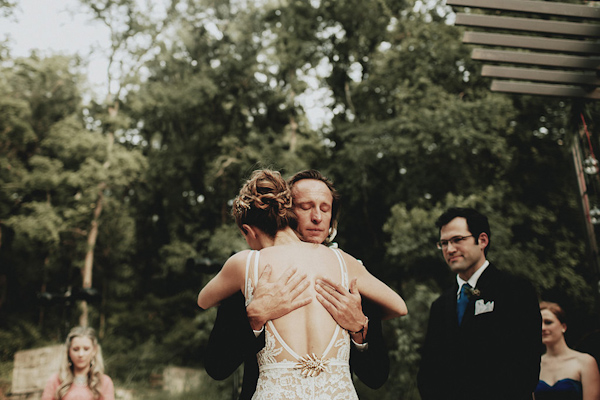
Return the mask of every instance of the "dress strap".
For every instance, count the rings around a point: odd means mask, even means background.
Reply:
[[[300,357],[294,350],[290,348],[280,335],[276,328],[271,320],[269,320],[268,322],[267,320],[267,325],[271,331],[277,339],[277,340],[285,349],[291,355],[299,361]]]
[[[246,300],[245,305],[248,305],[252,299],[253,295],[253,288],[252,281],[249,276],[249,269],[251,264],[251,260],[254,253],[257,253],[257,251],[253,250],[248,253],[246,262],[245,273],[245,285],[244,295]],[[258,259],[258,254],[255,258]]]
[[[341,274],[342,286],[347,289],[349,288],[349,280],[347,268],[347,265],[340,252],[339,249],[335,248],[330,248],[335,254],[337,257],[340,264]]]
[[[326,355],[327,355],[329,351],[333,346],[337,338],[340,331],[340,327],[336,322],[336,327],[333,335],[325,351],[323,352],[322,359],[324,359]]]
[[[254,271],[254,282],[255,286],[258,284],[259,274],[258,275],[259,259],[260,251],[254,251],[256,254],[255,258]]]

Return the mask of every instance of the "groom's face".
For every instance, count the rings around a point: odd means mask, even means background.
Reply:
[[[485,261],[485,257],[484,250],[488,243],[487,234],[483,233],[479,235],[478,240],[472,236],[465,218],[461,217],[456,217],[447,224],[443,226],[440,231],[440,241],[448,241],[448,246],[442,249],[444,258],[451,270],[459,275],[462,279],[467,280],[482,266]],[[458,241],[451,239],[464,238]]]
[[[319,180],[311,179],[302,179],[294,184],[292,189],[293,203],[293,209],[297,217],[298,223],[297,233],[302,241],[314,243],[323,243],[329,234],[329,230],[332,217],[333,196],[325,183]]]

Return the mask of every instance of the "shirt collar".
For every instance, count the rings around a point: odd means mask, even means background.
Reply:
[[[460,294],[461,289],[463,284],[467,283],[473,288],[475,288],[478,280],[482,274],[489,265],[489,261],[487,259],[482,266],[470,277],[468,281],[466,281],[461,278],[457,275],[456,277],[458,285],[458,288],[457,295]]]

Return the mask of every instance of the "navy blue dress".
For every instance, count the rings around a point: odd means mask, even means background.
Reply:
[[[552,387],[542,380],[539,381],[534,393],[535,395],[535,400],[582,400],[583,391],[581,382],[568,378],[557,381]]]

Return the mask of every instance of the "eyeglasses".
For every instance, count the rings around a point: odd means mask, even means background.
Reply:
[[[447,249],[448,245],[451,244],[454,246],[460,245],[464,240],[470,237],[474,237],[474,235],[469,235],[467,236],[456,236],[451,238],[447,240],[442,240],[436,243],[438,249],[444,250]]]

